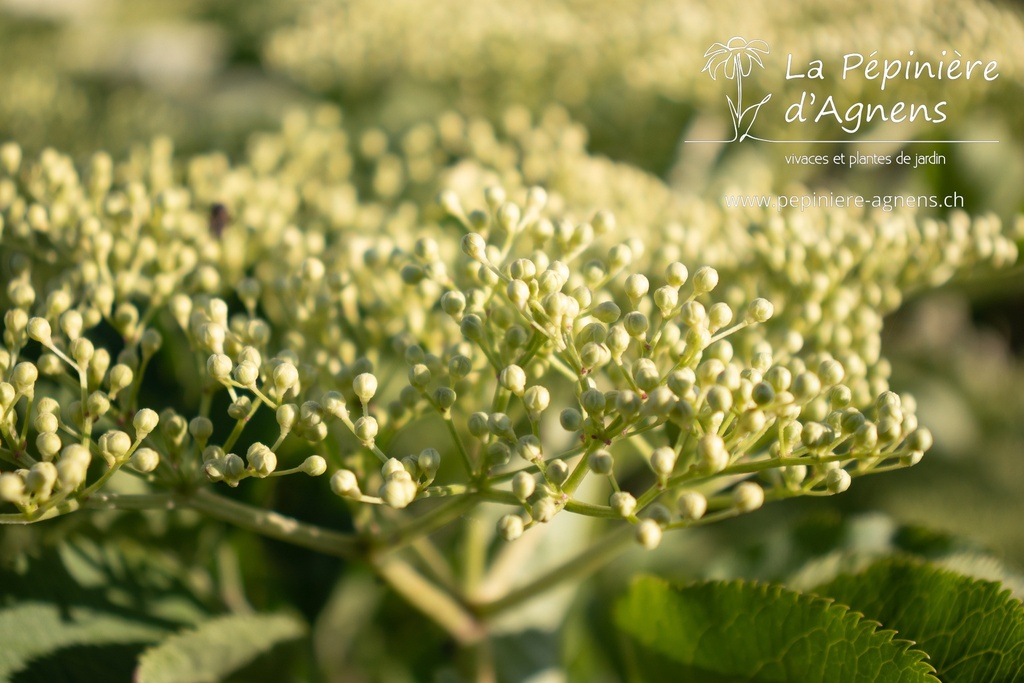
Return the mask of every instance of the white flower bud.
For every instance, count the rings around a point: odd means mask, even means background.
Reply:
[[[685,491],[677,498],[677,508],[684,519],[696,521],[702,518],[706,512],[707,508],[707,500],[705,496],[699,492],[695,491]]]
[[[764,491],[761,486],[755,483],[747,481],[739,484],[733,489],[732,495],[733,503],[737,510],[741,512],[750,512],[759,508],[763,505],[765,498]]]
[[[632,516],[636,508],[637,502],[633,495],[624,491],[619,491],[614,493],[610,496],[609,503],[610,507],[620,516],[626,518]]]
[[[629,276],[625,281],[624,290],[627,296],[633,301],[634,305],[649,292],[649,280],[642,274],[635,273]]]
[[[636,539],[646,550],[652,550],[658,547],[661,541],[663,532],[660,525],[654,519],[642,519],[636,526]]]
[[[28,321],[27,328],[28,336],[34,340],[39,342],[45,346],[49,346],[52,344],[51,331],[51,327],[49,323],[46,319],[39,317],[33,317]]]
[[[524,370],[518,365],[513,364],[504,368],[499,375],[499,381],[501,386],[517,396],[522,396],[524,392],[527,378]]]
[[[463,237],[461,245],[464,253],[475,260],[483,262],[486,261],[486,241],[479,233],[469,233]]]
[[[512,279],[506,287],[506,293],[511,303],[518,308],[521,309],[525,307],[529,301],[531,292],[528,284],[521,279]]]
[[[705,435],[699,439],[696,449],[699,467],[704,474],[715,474],[722,471],[728,465],[729,457],[723,439],[717,434],[711,433]]]
[[[515,496],[521,501],[525,501],[535,492],[536,486],[536,482],[533,476],[526,472],[520,471],[513,477],[512,484],[512,490]]]
[[[364,445],[368,445],[372,444],[378,432],[378,424],[375,418],[371,416],[364,416],[356,420],[354,424],[354,434]]]
[[[30,362],[21,362],[16,365],[12,377],[12,383],[18,392],[25,394],[31,394],[39,375],[38,370],[34,364]]]
[[[41,500],[48,499],[58,478],[58,472],[56,466],[50,462],[37,462],[30,468],[25,476],[25,483],[24,487],[26,491]]]
[[[623,326],[628,335],[635,338],[640,338],[646,333],[649,327],[649,322],[647,316],[638,311],[632,311],[626,315],[623,321]]]
[[[225,382],[229,380],[231,372],[233,368],[233,364],[228,356],[222,353],[216,353],[209,356],[207,362],[207,371],[212,378],[220,382]]]
[[[763,298],[757,298],[752,301],[748,307],[746,315],[748,320],[757,323],[763,323],[770,319],[774,313],[774,307],[771,302]]]
[[[546,523],[551,521],[558,512],[558,505],[552,498],[542,498],[534,503],[531,509],[531,514],[534,520],[540,523]]]
[[[56,433],[52,432],[43,432],[38,435],[36,439],[36,446],[39,453],[45,460],[52,460],[55,455],[62,449],[62,441]]]
[[[205,444],[213,434],[213,424],[210,419],[202,416],[197,416],[189,422],[188,430],[195,440],[201,444]]]
[[[667,315],[678,303],[678,289],[667,285],[658,288],[655,292],[654,299],[656,305],[663,315]]]
[[[254,386],[259,378],[259,369],[255,364],[248,360],[244,360],[237,365],[234,370],[235,379],[239,385],[249,388]]]
[[[143,408],[136,413],[133,419],[133,423],[137,437],[140,440],[155,430],[159,422],[159,415],[154,411],[147,408]]]
[[[667,447],[662,447],[655,450],[651,455],[650,464],[655,474],[661,477],[667,477],[671,475],[676,463],[676,455],[674,449]]]
[[[845,469],[833,469],[827,473],[825,481],[827,490],[834,494],[845,492],[851,486],[851,476]]]
[[[116,459],[123,457],[131,447],[132,443],[131,438],[124,431],[112,430],[105,433],[100,437],[99,444],[101,449]]]
[[[692,281],[692,285],[695,293],[700,294],[707,293],[713,291],[719,282],[719,274],[715,269],[709,266],[703,266],[695,272]]]
[[[109,375],[110,389],[110,396],[114,397],[122,390],[131,385],[134,379],[134,374],[131,368],[127,365],[120,363],[111,368]]]
[[[15,503],[21,502],[25,495],[25,480],[17,474],[12,472],[0,473],[0,502]]]
[[[354,378],[353,383],[353,390],[356,395],[364,405],[368,404],[375,394],[377,390],[377,379],[372,373],[361,373]]]
[[[498,533],[507,541],[512,541],[521,537],[524,531],[524,525],[523,520],[519,515],[507,514],[500,518],[498,524]]]
[[[326,460],[321,456],[317,455],[313,455],[307,457],[300,466],[300,471],[312,477],[320,476],[326,472],[327,466]]]
[[[271,449],[262,443],[256,442],[251,445],[247,452],[246,458],[250,467],[254,472],[257,477],[263,478],[274,472],[277,466],[277,456]]]
[[[282,396],[299,382],[299,376],[296,367],[291,362],[285,361],[279,364],[274,368],[273,375],[273,380],[279,396]]]
[[[151,448],[141,448],[133,453],[129,460],[129,465],[138,472],[147,473],[153,472],[158,466],[160,462],[160,457],[158,452]]]
[[[343,497],[358,498],[361,493],[355,473],[350,470],[342,469],[334,473],[330,480],[330,485],[332,492],[339,496]]]
[[[410,479],[403,477],[394,477],[386,481],[379,491],[379,495],[384,502],[391,507],[397,509],[402,509],[406,507],[415,499],[417,492],[416,484]]]

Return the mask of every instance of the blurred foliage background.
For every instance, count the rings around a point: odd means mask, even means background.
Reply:
[[[600,0],[525,1],[319,0],[0,0],[0,140],[17,140],[30,155],[51,146],[84,163],[98,148],[122,158],[157,135],[168,135],[181,155],[218,149],[238,157],[253,132],[276,127],[287,110],[335,102],[354,131],[382,131],[396,141],[423,121],[435,125],[450,109],[512,131],[523,116],[550,117],[553,103],[582,125],[579,141],[591,155],[627,163],[662,179],[674,194],[716,201],[724,191],[763,192],[799,189],[889,194],[962,194],[970,215],[990,213],[1011,224],[1024,207],[1024,116],[1024,18],[1015,3],[986,0],[848,0],[824,5],[808,0],[784,0],[776,3]],[[868,481],[833,499],[779,503],[753,516],[669,539],[656,554],[623,557],[576,599],[562,621],[570,596],[557,594],[531,611],[510,618],[518,634],[502,651],[526,676],[544,669],[554,647],[543,634],[563,623],[566,650],[600,643],[602,633],[579,626],[608,609],[601,600],[641,564],[673,576],[752,576],[800,581],[801,572],[827,571],[828,556],[840,563],[896,546],[955,556],[958,550],[983,549],[1005,564],[1003,577],[1024,566],[1024,343],[1024,271],[1019,266],[985,278],[951,284],[910,299],[886,320],[883,351],[892,363],[894,388],[916,396],[920,421],[934,430],[936,446],[919,466]],[[810,168],[784,164],[784,153],[836,153],[857,147],[782,146],[753,142],[730,145],[685,145],[682,140],[727,137],[730,125],[724,97],[730,87],[701,73],[706,47],[735,35],[766,41],[774,50],[750,81],[753,91],[773,94],[772,107],[795,101],[806,85],[784,80],[786,53],[800,63],[816,58],[831,66],[828,86],[840,102],[949,101],[946,126],[868,124],[854,136],[866,139],[999,139],[997,145],[908,145],[908,151],[945,154],[947,163],[926,168]],[[342,563],[269,542],[241,539],[247,562],[234,570],[256,606],[292,603],[323,629],[314,645],[321,660],[377,662],[395,633],[415,644],[406,655],[410,664],[445,656],[444,638],[423,620],[388,620],[406,612],[360,571],[341,572]],[[909,48],[928,59],[944,49],[956,49],[968,59],[999,60],[997,81],[913,81],[882,91],[863,79],[837,80],[838,60],[850,50],[903,57]],[[103,518],[97,530],[88,531],[74,518],[42,529],[4,531],[0,555],[9,566],[23,562],[26,550],[46,555],[47,538],[74,532],[85,555],[103,545]],[[188,566],[228,562],[206,529],[193,553],[139,543],[139,563],[163,556],[181,571],[167,582],[203,582]],[[759,136],[834,138],[838,127],[823,125],[809,131],[785,126],[779,111],[765,108],[757,122]],[[109,524],[142,525],[172,536],[197,532],[196,519],[149,516]],[[593,656],[570,661],[570,671],[581,680],[600,680],[601,659]],[[371,612],[389,629],[355,633],[344,624]],[[300,490],[285,505],[300,507],[316,497]],[[893,155],[900,146],[864,146],[860,151]],[[399,669],[381,674],[387,680],[411,680]],[[169,605],[180,614],[196,606]]]

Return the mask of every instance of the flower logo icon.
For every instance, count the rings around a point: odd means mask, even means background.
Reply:
[[[761,56],[769,54],[769,47],[765,41],[759,40],[747,41],[739,36],[735,36],[725,43],[717,42],[710,46],[705,53],[706,62],[702,72],[707,71],[715,81],[720,70],[727,80],[735,80],[737,84],[737,97],[735,101],[727,95],[734,131],[733,141],[739,141],[750,137],[749,132],[761,107],[771,98],[771,94],[766,95],[761,101],[745,108],[743,106],[743,78],[750,75],[755,63],[763,69],[764,65]]]

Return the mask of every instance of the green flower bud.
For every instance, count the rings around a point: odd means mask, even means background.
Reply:
[[[33,420],[33,425],[36,430],[41,433],[49,433],[56,432],[59,427],[59,421],[57,417],[54,413],[39,411]]]
[[[764,491],[760,485],[747,481],[739,484],[733,489],[732,493],[733,505],[739,512],[750,512],[759,508],[763,505],[765,498]]]
[[[646,358],[641,358],[634,362],[632,369],[633,378],[637,386],[644,392],[649,392],[660,384],[660,375],[654,362]]]
[[[637,502],[633,495],[624,491],[619,491],[614,493],[610,496],[609,503],[610,507],[621,517],[626,518],[632,516],[636,508]]]
[[[629,390],[618,391],[615,401],[615,409],[624,420],[630,420],[637,415],[643,406],[643,402],[640,396],[636,392]]]
[[[511,451],[507,444],[503,441],[496,441],[488,444],[485,454],[486,460],[489,467],[497,467],[508,463],[511,457]]]
[[[679,398],[686,398],[691,392],[696,381],[695,373],[689,368],[685,368],[672,372],[667,379],[667,387]]]
[[[792,374],[787,368],[777,365],[770,368],[764,375],[764,380],[771,385],[775,392],[779,392],[788,391],[792,382]]]
[[[678,496],[677,501],[677,508],[683,519],[696,521],[702,518],[706,512],[707,508],[707,500],[704,495],[696,491],[685,491]]]
[[[753,434],[759,433],[764,427],[767,421],[765,414],[762,410],[756,409],[752,409],[744,412],[740,417],[739,424],[740,428],[744,433]]]
[[[825,482],[827,490],[831,493],[835,494],[844,492],[850,487],[851,481],[851,476],[845,469],[833,469],[827,473]]]
[[[202,448],[212,435],[213,431],[213,423],[209,418],[198,416],[189,421],[189,432]]]
[[[598,449],[588,455],[588,467],[594,473],[600,475],[607,475],[611,473],[613,468],[613,458],[610,452],[605,449]]]
[[[153,472],[158,467],[160,460],[159,453],[153,449],[149,448],[141,448],[133,453],[129,461],[129,465],[138,472],[147,473]]]
[[[462,292],[452,290],[444,293],[441,298],[441,306],[443,311],[457,321],[461,319],[463,312],[466,307],[466,299]]]
[[[298,409],[294,404],[288,403],[278,407],[275,414],[276,420],[282,432],[287,433],[291,431],[295,425],[299,417],[299,413]]]
[[[553,460],[547,464],[546,471],[547,476],[555,485],[560,486],[567,480],[570,474],[570,467],[562,460]]]
[[[447,413],[453,406],[457,399],[456,393],[449,387],[442,386],[436,388],[433,393],[433,400],[442,413]]]
[[[601,322],[607,324],[612,324],[618,321],[621,315],[621,309],[613,301],[606,301],[597,305],[592,311],[592,315]]]
[[[519,438],[516,443],[516,452],[522,458],[530,462],[535,462],[543,457],[542,444],[538,437],[532,434],[528,434]]]
[[[623,326],[625,330],[631,337],[640,338],[646,333],[649,327],[649,322],[647,316],[638,311],[633,311],[625,315],[623,322]]]
[[[460,326],[460,331],[466,339],[473,341],[480,341],[484,339],[485,333],[485,329],[483,323],[478,315],[474,314],[468,314],[463,317]]]
[[[615,325],[609,329],[608,336],[606,340],[606,344],[614,359],[618,360],[629,347],[630,337],[624,326],[620,325]]]
[[[817,396],[821,393],[822,387],[821,382],[815,374],[808,372],[802,372],[795,377],[790,390],[798,402],[805,402]]]
[[[604,414],[606,407],[606,399],[604,393],[597,389],[592,388],[583,392],[580,397],[581,405],[588,415],[599,416]]]
[[[418,467],[428,479],[433,479],[441,464],[441,455],[435,448],[426,448],[421,451],[417,457],[416,462]]]
[[[479,439],[483,439],[490,433],[489,428],[489,418],[488,414],[481,412],[476,412],[469,416],[467,423],[467,428],[471,435]]]
[[[566,431],[573,432],[581,430],[583,418],[579,411],[573,408],[567,408],[560,412],[560,424]]]
[[[341,469],[334,473],[330,480],[330,486],[333,493],[341,497],[356,498],[360,497],[361,493],[355,473],[346,469]]]
[[[533,476],[526,472],[521,471],[516,473],[512,480],[512,490],[517,499],[525,503],[528,498],[533,495],[536,489],[536,482]]]
[[[498,533],[507,541],[513,541],[521,537],[524,531],[524,526],[523,519],[518,515],[510,514],[506,514],[499,519],[498,526]]]

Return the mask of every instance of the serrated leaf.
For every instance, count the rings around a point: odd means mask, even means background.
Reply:
[[[636,580],[627,595],[616,604],[616,623],[639,651],[635,661],[640,680],[711,681],[744,681],[800,683],[846,681],[872,681],[876,683],[937,683],[923,652],[909,649],[909,643],[893,640],[893,632],[876,630],[877,625],[842,606],[818,597],[787,590],[779,586],[744,582],[707,582],[678,587],[650,576]]]
[[[6,680],[29,665],[34,660],[75,646],[144,643],[154,642],[167,632],[154,624],[82,606],[61,607],[43,602],[24,602],[0,610],[0,680]]]
[[[302,636],[307,628],[299,618],[284,614],[231,615],[212,619],[202,623],[198,627],[176,634],[143,653],[136,674],[136,683],[215,683],[279,644]]]
[[[983,681],[989,683],[1024,681],[1024,607],[1000,584],[972,578],[930,565],[903,559],[881,561],[859,574],[842,576],[814,591],[819,594],[835,598],[916,642],[918,647],[928,652],[939,677],[946,683]]]

